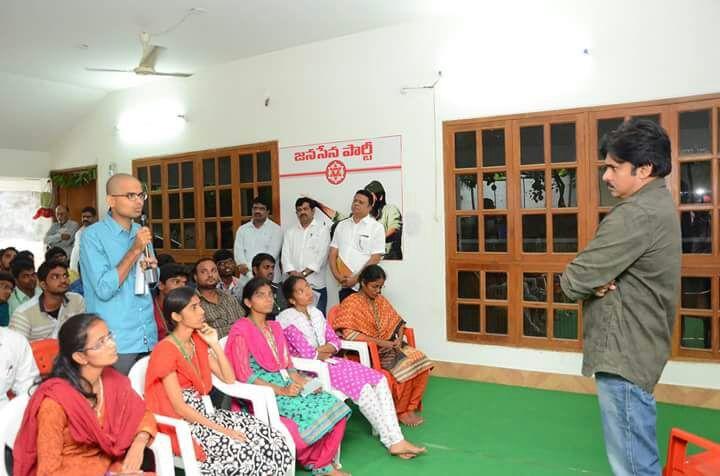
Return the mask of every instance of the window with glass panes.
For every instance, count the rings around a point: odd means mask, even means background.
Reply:
[[[720,253],[718,237],[720,170],[720,94],[641,103],[448,122],[444,123],[447,284],[447,333],[449,340],[576,351],[582,347],[582,305],[568,301],[558,284],[565,266],[592,238],[602,220],[617,202],[603,182],[603,160],[598,151],[602,136],[632,117],[654,121],[666,128],[672,144],[672,173],[666,180],[675,200],[681,227],[683,252],[681,294],[673,338],[673,357],[720,360]]]
[[[271,205],[271,219],[279,223],[279,200],[277,150],[277,142],[187,153],[165,157],[133,160],[133,173],[144,185],[148,193],[145,211],[149,219],[154,238],[153,242],[157,253],[169,253],[181,262],[191,262],[220,248],[233,250],[235,232],[240,225],[251,219],[251,202],[255,196],[264,197]]]

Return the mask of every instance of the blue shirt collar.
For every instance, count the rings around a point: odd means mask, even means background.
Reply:
[[[131,238],[135,236],[139,227],[137,223],[133,222],[129,231],[123,228],[112,216],[112,212],[110,210],[102,220],[111,231],[116,234],[129,233]]]

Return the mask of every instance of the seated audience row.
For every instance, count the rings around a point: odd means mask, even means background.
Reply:
[[[316,474],[343,475],[333,464],[351,409],[331,395],[323,392],[302,393],[310,377],[295,370],[289,355],[320,359],[329,363],[333,387],[349,396],[374,427],[390,453],[409,460],[426,450],[403,439],[387,377],[353,362],[334,357],[341,344],[317,308],[312,305],[312,291],[304,278],[293,276],[283,285],[293,307],[282,312],[277,323],[266,319],[275,307],[271,282],[258,276],[243,288],[243,306],[248,318],[237,319],[232,325],[224,351],[218,343],[218,332],[207,324],[200,296],[190,288],[178,287],[164,294],[162,310],[168,334],[153,350],[146,378],[146,401],[149,411],[189,421],[203,474],[216,474],[221,467],[225,474],[284,474],[292,461],[283,436],[242,411],[208,410],[204,403],[211,389],[211,373],[229,384],[237,380],[272,387],[282,419],[294,439],[298,462]],[[60,352],[51,376],[33,394],[15,450],[16,474],[31,474],[34,468],[56,475],[70,471],[93,475],[113,468],[128,471],[140,468],[142,453],[156,431],[153,417],[130,388],[128,380],[109,367],[118,359],[112,334],[98,315],[80,314],[66,320],[60,329]],[[361,278],[360,294],[365,299],[379,299],[366,289],[381,289],[385,275],[379,267],[369,267]],[[136,416],[122,421],[135,422],[121,430],[117,414]],[[81,424],[83,440],[67,430]],[[363,324],[344,328],[345,332],[362,332]],[[426,373],[431,363],[422,355],[422,372]],[[380,307],[390,323],[389,302]],[[403,421],[406,412],[398,412],[402,423],[418,424],[412,421]],[[397,322],[396,339],[405,323]],[[344,323],[342,308],[336,323]],[[17,391],[25,391],[28,384],[16,386]],[[398,347],[408,352],[406,344]]]

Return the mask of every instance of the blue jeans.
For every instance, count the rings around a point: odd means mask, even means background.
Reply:
[[[607,455],[610,465],[615,476],[660,476],[661,472],[656,433],[656,402],[654,397],[636,385],[618,375],[606,373],[596,373],[595,377],[602,420]]]
[[[318,302],[317,307],[323,314],[325,317],[326,315],[327,299],[327,289],[326,287],[318,289],[313,290],[319,293],[319,298]]]

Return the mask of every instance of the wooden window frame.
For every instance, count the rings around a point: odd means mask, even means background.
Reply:
[[[221,223],[232,221],[233,240],[236,231],[240,226],[250,220],[252,216],[240,214],[243,207],[241,189],[252,189],[252,197],[258,196],[259,187],[271,187],[272,199],[270,219],[280,224],[279,167],[278,160],[279,154],[277,141],[266,142],[230,147],[189,152],[157,157],[138,158],[132,161],[133,176],[138,177],[138,169],[147,168],[149,183],[151,166],[160,166],[161,176],[161,186],[159,191],[154,191],[148,186],[149,195],[162,195],[162,219],[153,219],[152,214],[148,213],[150,224],[162,223],[163,235],[163,247],[156,249],[156,253],[168,253],[181,263],[193,263],[202,257],[210,255],[218,248],[205,248],[205,226],[215,223],[218,246],[222,246]],[[183,192],[194,192],[195,217],[191,219],[169,219],[168,193]],[[195,227],[195,249],[170,248],[170,223],[193,223]],[[193,161],[193,188],[183,189],[181,173],[179,177],[179,188],[168,191],[167,168],[169,164]],[[258,181],[257,155],[266,152],[270,153],[270,180]],[[240,182],[240,157],[251,155],[253,162],[253,178],[251,182]],[[228,189],[232,191],[232,216],[220,216],[221,210],[219,192]],[[220,185],[219,168],[219,158],[230,157],[231,184]],[[216,217],[205,217],[205,191],[216,191]],[[204,186],[204,159],[214,159],[215,185]],[[180,199],[180,207],[182,216],[182,199]]]
[[[666,179],[679,214],[687,210],[711,211],[712,254],[682,254],[682,277],[711,277],[711,309],[682,309],[679,299],[672,343],[672,358],[682,360],[720,361],[720,94],[707,95],[614,105],[443,122],[446,262],[446,332],[449,341],[568,351],[582,350],[582,311],[580,307],[553,302],[552,281],[553,273],[561,273],[576,253],[552,253],[552,215],[562,213],[578,213],[578,251],[582,250],[593,237],[599,223],[599,214],[610,210],[609,206],[600,206],[600,164],[597,133],[598,121],[605,119],[657,115],[671,140],[672,173]],[[485,170],[482,166],[482,129],[505,129],[505,157],[507,210],[484,211],[479,205],[476,210],[456,211],[456,174],[475,174],[481,179]],[[566,168],[576,168],[577,208],[552,209],[552,180],[548,182],[549,170],[562,164],[551,162],[549,124],[565,123],[571,117],[576,129],[576,161]],[[482,279],[480,299],[458,299],[458,275],[459,271],[489,272],[498,271],[507,272],[508,335],[493,335],[485,333],[485,306],[492,302],[485,299]],[[711,153],[686,156],[680,155],[679,134],[680,112],[706,109],[711,111]],[[680,204],[680,164],[706,159],[711,165],[712,203]],[[712,348],[708,350],[682,347],[679,339],[682,314],[711,318]],[[545,209],[520,209],[520,170],[545,170]],[[543,124],[545,163],[536,165],[520,165],[520,127]],[[545,213],[547,253],[523,253],[522,215]],[[487,214],[505,214],[507,218],[507,253],[484,252],[483,216]],[[478,216],[478,252],[457,252],[457,220],[458,216]],[[552,338],[553,309],[577,309],[578,340]],[[455,133],[476,131],[476,167],[455,168]],[[547,309],[547,337],[529,337],[523,335],[523,307],[542,307]],[[547,302],[523,302],[523,273],[546,273],[549,278],[546,288]],[[471,303],[480,306],[480,332],[458,331],[458,303]],[[478,180],[478,203],[482,198],[482,183]]]

